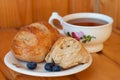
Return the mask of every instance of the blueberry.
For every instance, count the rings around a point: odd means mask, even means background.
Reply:
[[[52,72],[61,71],[61,67],[59,65],[52,63],[46,63],[44,69],[45,67],[45,70]]]
[[[52,68],[53,73],[54,72],[59,71],[61,71],[61,67],[58,65],[54,65]]]
[[[51,71],[52,71],[52,69],[54,65],[54,63],[46,63],[44,68],[46,69],[44,70]]]
[[[27,68],[31,70],[35,69],[37,67],[37,63],[33,62],[28,62],[27,64]]]

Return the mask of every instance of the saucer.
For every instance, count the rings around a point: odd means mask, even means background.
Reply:
[[[45,62],[41,63],[39,63],[37,64],[37,68],[33,70],[29,70],[26,66],[26,63],[28,62],[24,62],[19,60],[15,58],[11,51],[9,51],[5,56],[4,61],[6,66],[12,70],[19,73],[32,76],[38,76],[47,77],[51,77],[64,76],[74,74],[82,71],[88,68],[92,63],[92,56],[90,55],[89,54],[90,58],[89,62],[84,64],[80,64],[76,66],[69,69],[64,70],[57,72],[49,72],[44,69]]]

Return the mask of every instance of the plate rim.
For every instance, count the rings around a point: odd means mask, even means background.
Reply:
[[[89,53],[90,55],[89,56],[90,56],[90,59],[89,62],[87,63],[87,66],[83,67],[82,69],[79,70],[72,71],[72,69],[66,70],[65,71],[60,71],[60,72],[35,72],[31,70],[25,70],[24,72],[21,68],[17,68],[17,67],[15,67],[13,64],[11,64],[8,62],[8,56],[12,55],[15,58],[14,55],[12,54],[12,51],[10,51],[5,55],[5,57],[4,57],[4,62],[7,67],[16,72],[23,74],[25,74],[25,75],[30,75],[30,76],[37,76],[37,77],[41,77],[42,76],[42,77],[60,77],[60,76],[67,76],[67,75],[71,75],[82,71],[88,68],[92,63],[93,59],[92,59],[92,55]],[[73,68],[77,69],[74,66]],[[16,60],[17,60],[17,59]],[[79,66],[79,65],[78,65]],[[79,67],[78,67],[79,68]]]

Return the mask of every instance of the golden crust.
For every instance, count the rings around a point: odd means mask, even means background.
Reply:
[[[34,62],[40,62],[44,61],[44,59],[50,49],[53,44],[57,39],[59,36],[59,32],[48,24],[49,23],[42,22],[40,23],[34,23],[22,28],[19,32],[18,30],[18,32],[14,38],[12,42],[12,49],[14,56],[18,59],[23,61]]]
[[[58,39],[53,46],[51,50],[47,55],[45,59],[47,63],[48,62],[53,62],[59,65],[63,68],[66,69],[72,67],[81,63],[87,63],[89,60],[89,55],[88,53],[80,42],[70,37],[62,37]]]

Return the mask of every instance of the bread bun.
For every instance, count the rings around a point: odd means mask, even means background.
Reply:
[[[58,39],[53,46],[51,50],[48,54],[45,59],[47,63],[48,62],[53,62],[57,64],[63,68],[64,69],[66,69],[72,67],[81,63],[86,63],[88,62],[90,57],[88,53],[83,46],[82,43],[81,43],[75,39],[70,37],[62,37]]]
[[[18,30],[18,32],[14,38],[12,42],[12,49],[14,56],[18,59],[23,61],[34,62],[40,62],[44,61],[45,57],[53,44],[59,36],[59,32],[48,24],[49,23],[42,22],[40,23],[34,23],[22,28],[19,32]]]

